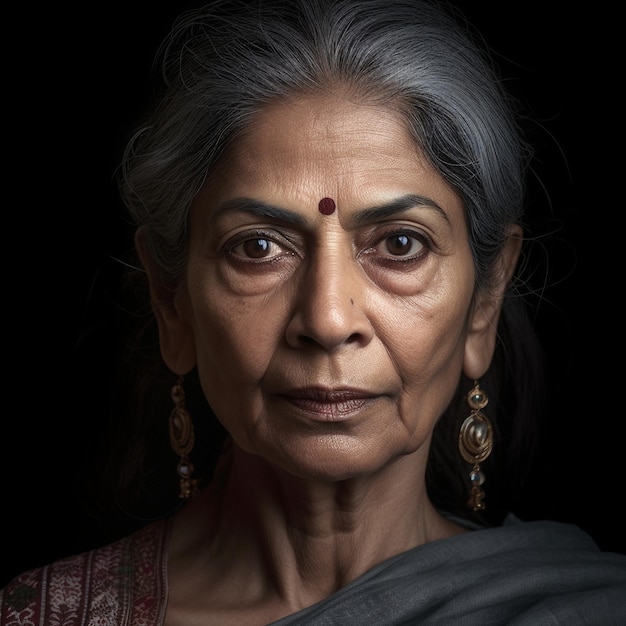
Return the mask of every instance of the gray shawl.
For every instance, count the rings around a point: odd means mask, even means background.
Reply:
[[[502,527],[480,530],[425,544],[385,561],[325,600],[297,613],[274,622],[272,626],[370,625],[377,626],[412,624],[509,625],[568,625],[626,626],[626,555],[599,551],[592,539],[576,526],[548,521],[523,522],[510,514]]]

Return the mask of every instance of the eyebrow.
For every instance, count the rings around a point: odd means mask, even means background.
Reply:
[[[222,214],[226,212],[236,211],[240,211],[263,217],[269,218],[294,225],[303,226],[307,224],[307,220],[301,215],[295,212],[285,209],[267,204],[261,201],[245,197],[240,197],[229,200],[220,205],[212,215],[211,221],[216,220]]]
[[[354,220],[359,225],[375,221],[408,210],[417,206],[429,208],[433,209],[449,222],[449,217],[445,211],[435,202],[430,198],[416,194],[408,194],[390,201],[364,210],[359,212],[355,215]]]
[[[245,197],[239,197],[227,201],[219,205],[211,217],[211,221],[217,220],[222,213],[234,211],[240,211],[286,223],[304,227],[308,223],[307,219],[300,214],[290,210],[270,205],[261,201]],[[408,194],[384,203],[357,212],[351,220],[357,225],[364,225],[408,210],[417,206],[433,209],[449,222],[449,216],[439,205],[430,198],[416,194]]]

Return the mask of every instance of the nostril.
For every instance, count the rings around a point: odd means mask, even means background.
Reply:
[[[319,346],[324,347],[323,342],[317,340],[313,337],[304,334],[298,336],[298,341],[301,347],[304,346]],[[347,344],[360,343],[362,339],[362,335],[359,333],[353,333],[340,343]]]

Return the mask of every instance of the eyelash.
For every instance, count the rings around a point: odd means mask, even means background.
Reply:
[[[376,233],[378,235],[374,243],[362,249],[358,256],[373,257],[380,257],[375,261],[382,264],[405,265],[410,264],[419,260],[434,247],[430,238],[421,231],[409,228],[396,228],[382,234]],[[273,263],[286,256],[296,256],[295,245],[275,231],[268,231],[256,230],[252,232],[244,232],[228,243],[225,249],[225,253],[238,262],[259,265]],[[387,241],[395,237],[408,237],[411,247],[417,242],[422,246],[417,252],[407,257],[393,255],[392,253],[382,254],[377,253],[377,249]],[[260,257],[256,258],[235,252],[236,248],[250,242],[266,240],[270,246],[275,245],[280,247],[283,251],[269,257]]]
[[[375,244],[365,249],[361,254],[369,256],[378,256],[377,262],[384,264],[402,265],[406,265],[414,263],[418,261],[433,248],[432,242],[426,234],[420,231],[410,228],[395,228],[388,231],[379,236]],[[421,247],[417,252],[406,256],[397,256],[390,253],[381,255],[377,253],[378,247],[395,237],[400,237],[402,236],[406,237],[414,243],[409,244],[413,246],[416,241]]]
[[[225,251],[228,255],[235,259],[237,262],[255,264],[261,264],[274,262],[284,256],[294,256],[295,252],[291,243],[284,237],[279,236],[275,231],[265,231],[257,230],[253,232],[246,232],[242,233],[233,240],[228,242]],[[250,257],[235,252],[236,248],[247,243],[262,240],[266,241],[271,245],[276,245],[287,251],[270,257],[262,257],[258,258]]]

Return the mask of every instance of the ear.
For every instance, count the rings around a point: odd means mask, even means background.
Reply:
[[[509,229],[497,262],[495,279],[493,288],[487,293],[478,294],[470,315],[468,333],[465,343],[463,370],[466,376],[472,380],[476,380],[483,376],[489,367],[495,350],[498,322],[506,290],[518,261],[521,249],[523,232],[519,225],[512,225]]]
[[[196,355],[193,329],[190,322],[191,318],[187,291],[183,283],[175,289],[165,283],[148,250],[145,235],[145,227],[140,227],[135,234],[135,246],[142,264],[147,274],[152,308],[158,325],[160,350],[163,359],[168,367],[175,373],[181,375],[187,374],[196,364]]]

